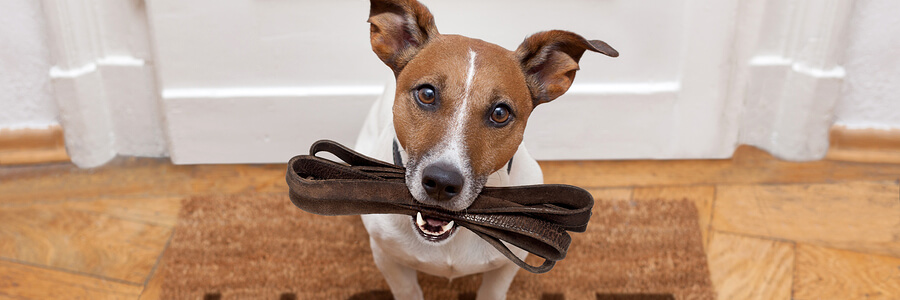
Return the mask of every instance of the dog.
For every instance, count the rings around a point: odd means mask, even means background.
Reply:
[[[514,52],[478,39],[439,33],[432,15],[424,5],[415,0],[371,0],[369,21],[371,49],[394,73],[396,81],[372,107],[356,142],[356,151],[406,167],[405,181],[410,193],[419,202],[452,211],[462,211],[472,203],[484,186],[506,186],[542,184],[543,177],[540,167],[523,146],[523,135],[528,118],[536,106],[556,99],[568,90],[578,69],[578,63],[585,50],[616,57],[619,53],[603,41],[586,39],[572,32],[556,30],[541,32],[527,37]],[[485,273],[476,299],[505,299],[510,285],[519,268],[474,233],[449,221],[419,213],[416,217],[401,215],[365,215],[361,217],[369,235],[374,261],[386,280],[395,299],[424,299],[417,279],[417,271],[451,279],[477,273]],[[507,244],[516,256],[524,260],[528,252]]]

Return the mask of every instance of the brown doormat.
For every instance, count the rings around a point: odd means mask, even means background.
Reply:
[[[227,196],[195,197],[185,201],[175,233],[165,254],[159,274],[163,279],[160,299],[390,299],[387,285],[372,260],[367,234],[358,216],[324,217],[303,212],[292,205],[285,193]],[[597,198],[588,232],[574,234],[567,258],[548,273],[539,275],[520,270],[508,294],[509,299],[714,299],[694,205],[688,201],[608,201]],[[480,275],[451,280],[420,274],[420,280],[426,299],[473,299],[480,282]]]

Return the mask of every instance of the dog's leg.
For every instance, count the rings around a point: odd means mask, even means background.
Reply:
[[[518,266],[510,262],[499,268],[484,273],[481,286],[480,287],[477,294],[477,300],[499,300],[506,299],[507,292],[519,268]]]
[[[389,286],[393,295],[394,299],[406,299],[419,300],[424,299],[421,288],[418,283],[416,271],[413,269],[399,264],[386,255],[382,249],[374,240],[370,238],[370,243],[374,259],[376,265],[383,275]]]

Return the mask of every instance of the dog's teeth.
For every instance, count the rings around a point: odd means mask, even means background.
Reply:
[[[416,220],[416,224],[421,228],[425,228],[423,227],[427,224],[422,215],[421,212],[417,212]]]
[[[451,221],[447,223],[448,224],[442,226],[441,231],[441,233],[447,232],[447,231],[451,230],[454,224],[454,221],[451,220]]]
[[[419,229],[424,233],[431,236],[439,236],[447,232],[452,229],[454,225],[454,221],[450,221],[445,224],[440,226],[440,228],[438,232],[431,231],[428,227],[428,222],[424,218],[421,212],[417,212],[416,219],[416,224]]]

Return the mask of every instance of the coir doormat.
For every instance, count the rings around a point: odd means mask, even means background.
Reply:
[[[391,299],[389,289],[373,261],[366,232],[358,216],[328,217],[306,213],[293,206],[285,193],[197,197],[185,200],[174,235],[167,249],[157,276],[163,276],[161,299],[200,299],[209,300],[248,299]],[[574,234],[567,258],[548,273],[539,275],[520,270],[511,287],[507,299],[633,299],[715,299],[702,246],[696,211],[691,201],[611,201],[597,199],[587,232]],[[426,299],[474,299],[481,278],[477,275],[452,280],[420,274],[419,279]]]

